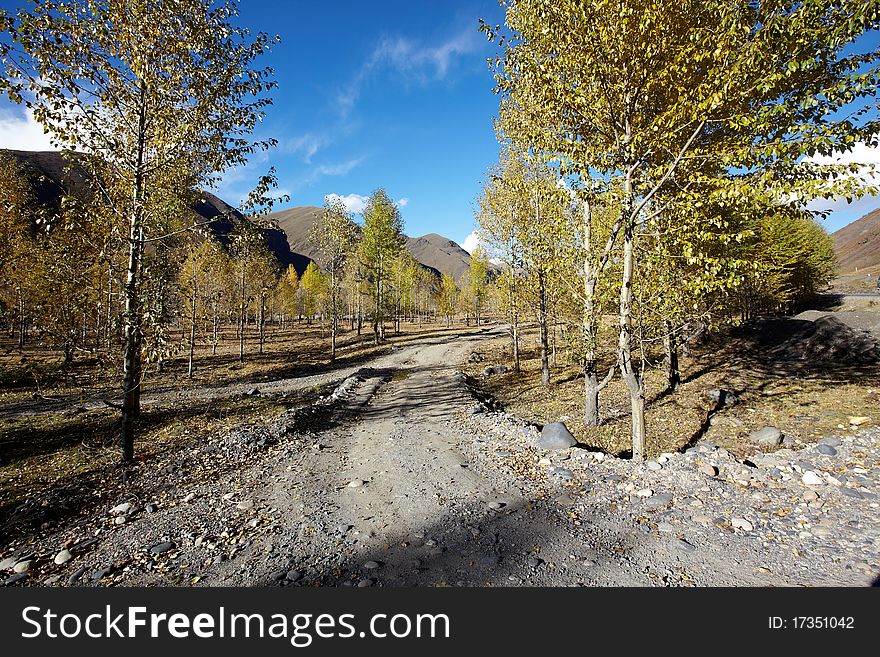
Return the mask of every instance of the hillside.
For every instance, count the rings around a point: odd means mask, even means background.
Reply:
[[[880,264],[880,207],[832,234],[841,274],[854,273]]]
[[[85,173],[64,158],[61,152],[53,151],[36,152],[0,149],[0,154],[13,158],[30,174],[36,197],[41,204],[51,209],[57,209],[64,194],[86,194]],[[221,242],[228,245],[228,236],[237,222],[243,220],[243,214],[212,193],[203,191],[191,208],[196,215],[195,221],[199,223],[210,221],[210,227]],[[302,274],[310,260],[289,247],[285,234],[280,229],[264,229],[267,245],[282,266],[292,265]]]
[[[470,255],[455,242],[445,237],[432,233],[421,237],[406,237],[405,247],[417,261],[432,271],[453,276],[457,282],[461,283],[462,277],[470,268]],[[268,216],[287,236],[287,240],[291,250],[315,260],[320,264],[321,258],[316,246],[309,238],[309,232],[320,217],[322,209],[314,206],[302,206],[272,213]]]

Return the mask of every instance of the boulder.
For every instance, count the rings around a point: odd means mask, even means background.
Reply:
[[[542,429],[537,441],[537,447],[541,449],[549,449],[554,450],[571,448],[578,443],[563,422],[556,422],[545,425]]]
[[[483,371],[483,375],[487,377],[504,374],[508,372],[507,366],[503,365],[495,366],[486,367]]]
[[[773,447],[778,446],[782,441],[782,433],[777,427],[767,426],[759,430],[752,432],[749,436],[749,440],[754,443],[764,446]]]
[[[711,389],[705,393],[709,400],[720,407],[732,406],[739,402],[738,395],[730,391],[722,389]]]

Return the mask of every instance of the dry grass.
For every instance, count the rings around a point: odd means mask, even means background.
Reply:
[[[839,424],[848,430],[848,416],[865,415],[880,419],[880,370],[876,368],[814,368],[808,363],[786,363],[769,361],[747,336],[718,336],[692,352],[692,358],[682,358],[682,384],[676,392],[663,395],[664,379],[659,368],[649,370],[646,377],[649,455],[680,450],[701,439],[712,441],[745,458],[756,449],[747,439],[749,433],[765,426],[777,426],[787,435],[806,443],[841,430]],[[631,449],[628,389],[617,377],[599,396],[603,425],[589,429],[582,424],[583,380],[577,367],[563,363],[563,355],[552,372],[552,385],[546,389],[540,385],[540,363],[534,328],[525,332],[525,354],[521,371],[484,379],[479,373],[487,365],[510,363],[509,342],[502,338],[482,347],[483,362],[469,367],[469,372],[507,411],[537,424],[563,420],[581,443],[619,455]],[[707,413],[713,406],[705,393],[715,387],[737,392],[742,402],[720,410],[707,422]]]

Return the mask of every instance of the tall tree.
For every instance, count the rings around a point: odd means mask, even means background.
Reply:
[[[395,260],[403,245],[403,221],[397,206],[383,189],[378,189],[370,196],[363,214],[364,218],[363,236],[359,248],[360,259],[371,284],[370,289],[374,302],[373,324],[374,340],[377,345],[385,338],[385,318],[389,301],[388,296],[393,276]]]
[[[247,139],[271,101],[265,94],[275,86],[269,69],[254,68],[253,63],[276,40],[262,33],[254,37],[239,23],[236,3],[205,0],[163,0],[129,3],[110,0],[66,2],[39,0],[30,11],[20,11],[5,33],[13,38],[3,44],[7,74],[0,81],[0,86],[13,100],[26,102],[57,144],[85,154],[79,159],[120,224],[126,224],[128,262],[124,290],[125,302],[121,447],[123,461],[131,461],[134,453],[134,420],[138,411],[141,368],[142,301],[140,288],[144,249],[149,240],[158,240],[166,228],[161,220],[189,188],[213,184],[228,167],[245,163],[250,154],[272,143]]]
[[[342,297],[344,270],[357,241],[357,227],[343,204],[338,200],[326,202],[320,221],[313,228],[312,237],[321,254],[328,287],[328,310],[331,327],[331,361],[335,360],[336,356],[339,326],[344,314],[344,307]]]

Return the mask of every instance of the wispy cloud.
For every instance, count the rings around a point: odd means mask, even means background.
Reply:
[[[26,108],[20,112],[13,110],[0,112],[0,148],[35,151],[57,150],[59,149],[51,144],[50,136],[43,131],[43,127],[35,120],[32,111]]]
[[[409,203],[409,199],[405,197],[400,199],[399,199],[396,204],[399,208],[403,208],[407,206]]]
[[[295,154],[301,154],[304,163],[311,164],[313,158],[318,152],[323,147],[327,144],[327,140],[323,137],[309,133],[282,141],[279,145],[279,149],[284,152]]]
[[[348,85],[338,94],[337,99],[340,112],[345,116],[351,111],[361,95],[362,88],[373,73],[380,70],[393,70],[403,75],[407,81],[422,84],[447,78],[457,59],[479,51],[483,40],[473,26],[470,25],[441,42],[431,45],[401,36],[387,37],[382,38]]]

